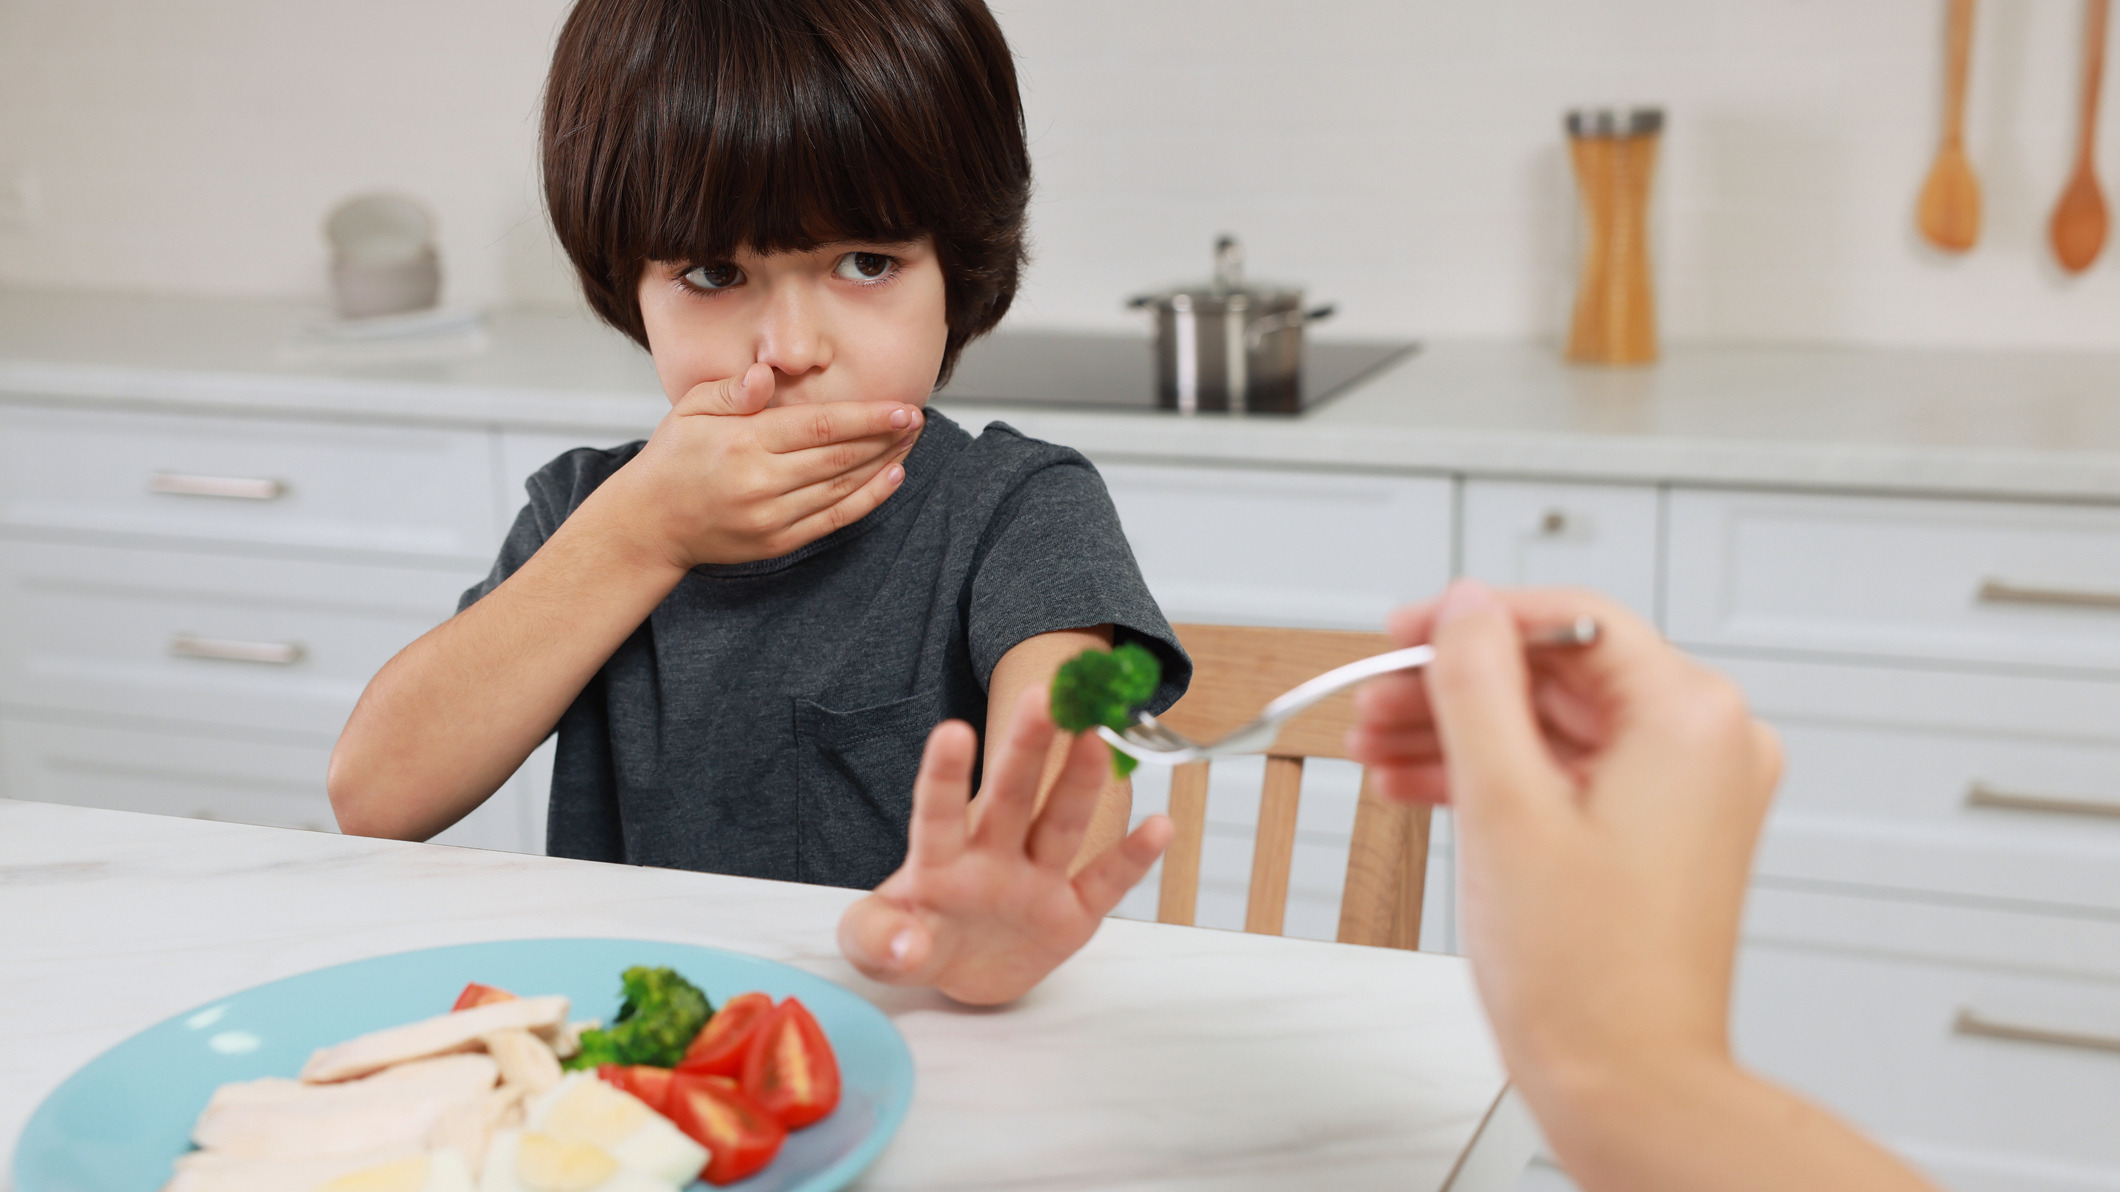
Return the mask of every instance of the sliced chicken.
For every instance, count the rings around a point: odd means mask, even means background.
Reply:
[[[424,1148],[439,1121],[458,1107],[490,1096],[500,1069],[492,1057],[481,1054],[443,1056],[409,1063],[360,1080],[331,1085],[306,1085],[279,1079],[222,1086],[194,1127],[193,1139],[200,1147],[232,1156],[270,1158],[366,1153]]]
[[[526,1095],[535,1096],[558,1084],[563,1075],[559,1059],[550,1045],[527,1030],[502,1030],[482,1037],[486,1050],[498,1064],[503,1084],[521,1086]]]
[[[477,1099],[461,1103],[442,1115],[429,1135],[428,1144],[432,1151],[453,1150],[463,1157],[471,1171],[483,1171],[486,1153],[496,1133],[519,1127],[523,1120],[524,1088],[514,1084],[505,1084]]]
[[[566,1023],[558,1030],[552,1043],[555,1054],[562,1060],[571,1059],[581,1051],[581,1035],[586,1031],[594,1029],[602,1029],[602,1021],[593,1019]]]
[[[234,1156],[212,1151],[196,1151],[177,1158],[174,1176],[161,1192],[299,1192],[352,1173],[418,1156],[421,1152],[417,1149],[322,1157],[264,1159]]]
[[[569,999],[555,995],[496,1002],[369,1034],[315,1052],[302,1070],[301,1079],[309,1083],[328,1083],[361,1077],[409,1060],[479,1049],[482,1036],[511,1029],[532,1031],[551,1040],[565,1023]]]

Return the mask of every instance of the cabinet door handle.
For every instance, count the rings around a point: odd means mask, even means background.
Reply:
[[[273,665],[293,665],[305,657],[306,649],[299,642],[267,642],[206,638],[188,634],[178,634],[170,643],[170,653],[176,657],[244,662]]]
[[[1968,790],[1965,799],[1965,806],[2047,813],[2120,818],[2120,803],[2096,799],[2019,793],[2003,791],[1975,781]]]
[[[1983,603],[2044,605],[2120,611],[2120,591],[2110,591],[2052,588],[2017,584],[1994,578],[1983,579],[1977,598]]]
[[[167,495],[213,497],[263,501],[276,499],[286,494],[287,486],[280,480],[263,478],[220,477],[156,471],[149,477],[148,488],[151,493]]]
[[[1956,1035],[2052,1045],[2100,1051],[2120,1052],[2120,1036],[2014,1023],[1987,1016],[1972,1008],[1960,1008],[1951,1030]]]
[[[1557,508],[1549,508],[1542,514],[1537,523],[1538,533],[1548,537],[1562,536],[1573,529],[1573,521],[1564,509]]]

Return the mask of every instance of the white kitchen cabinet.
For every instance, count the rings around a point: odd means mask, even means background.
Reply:
[[[1489,480],[1475,477],[1462,481],[1460,508],[1461,573],[1493,584],[1516,586],[1577,586],[1597,589],[1653,623],[1659,620],[1659,594],[1661,495],[1655,486]]]
[[[1389,609],[1438,592],[1449,580],[1454,526],[1452,483],[1448,479],[1239,468],[1100,462],[1099,467],[1148,586],[1170,620],[1378,631]]]
[[[1859,657],[2120,671],[2120,509],[2043,503],[1831,496],[1677,489],[1671,494],[1668,629],[1674,640],[1692,646],[1797,651]]]
[[[1808,943],[1809,928],[1839,920],[1876,923],[1869,900],[1764,890],[1751,917],[1797,921],[1795,931],[1754,928],[1739,965],[1733,1020],[1733,1040],[1741,1058],[1768,1076],[1812,1094],[1959,1192],[2073,1192],[2120,1189],[2120,1133],[2112,1128],[2113,1107],[2120,1104],[2120,980],[1999,965],[1975,946],[1925,947],[1963,933],[1963,915],[1951,908],[1914,904],[1893,909],[1928,924],[1867,935],[1842,923],[1828,942]],[[2075,951],[2110,953],[2113,924],[2063,924],[2076,927]],[[2054,931],[2054,922],[2019,914],[2018,927]],[[1807,902],[1799,911],[1774,903]]]
[[[51,534],[301,551],[353,552],[461,560],[491,557],[501,529],[491,502],[494,463],[490,435],[479,431],[287,420],[0,406],[0,528]]]

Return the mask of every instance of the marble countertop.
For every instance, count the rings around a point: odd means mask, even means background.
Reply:
[[[554,936],[657,938],[729,948],[778,960],[846,985],[885,1009],[908,1039],[919,1073],[914,1105],[900,1135],[859,1187],[867,1189],[1453,1189],[1509,1189],[1529,1152],[1463,961],[1458,958],[1109,920],[1091,945],[1022,1002],[1000,1011],[969,1011],[928,993],[867,984],[837,955],[832,930],[852,891],[0,800],[0,1149],[0,1170],[33,1107],[75,1068],[135,1031],[234,990],[317,967],[405,949],[488,939]]]
[[[944,392],[937,405],[975,427],[994,417],[1102,459],[1374,471],[2120,501],[2120,353],[1676,345],[1652,368],[1606,369],[1565,365],[1551,344],[1442,340],[1301,418],[1237,418],[993,405]],[[285,302],[0,291],[0,399],[121,407],[555,430],[592,437],[642,434],[667,409],[645,355],[621,337],[577,314],[500,311],[488,317],[485,350],[451,359],[327,363],[289,350],[321,312]]]

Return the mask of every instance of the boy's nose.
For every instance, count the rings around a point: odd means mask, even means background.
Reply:
[[[758,327],[755,358],[787,377],[797,377],[830,364],[829,340],[819,321],[816,305],[808,300],[799,286],[781,286],[770,295]]]

